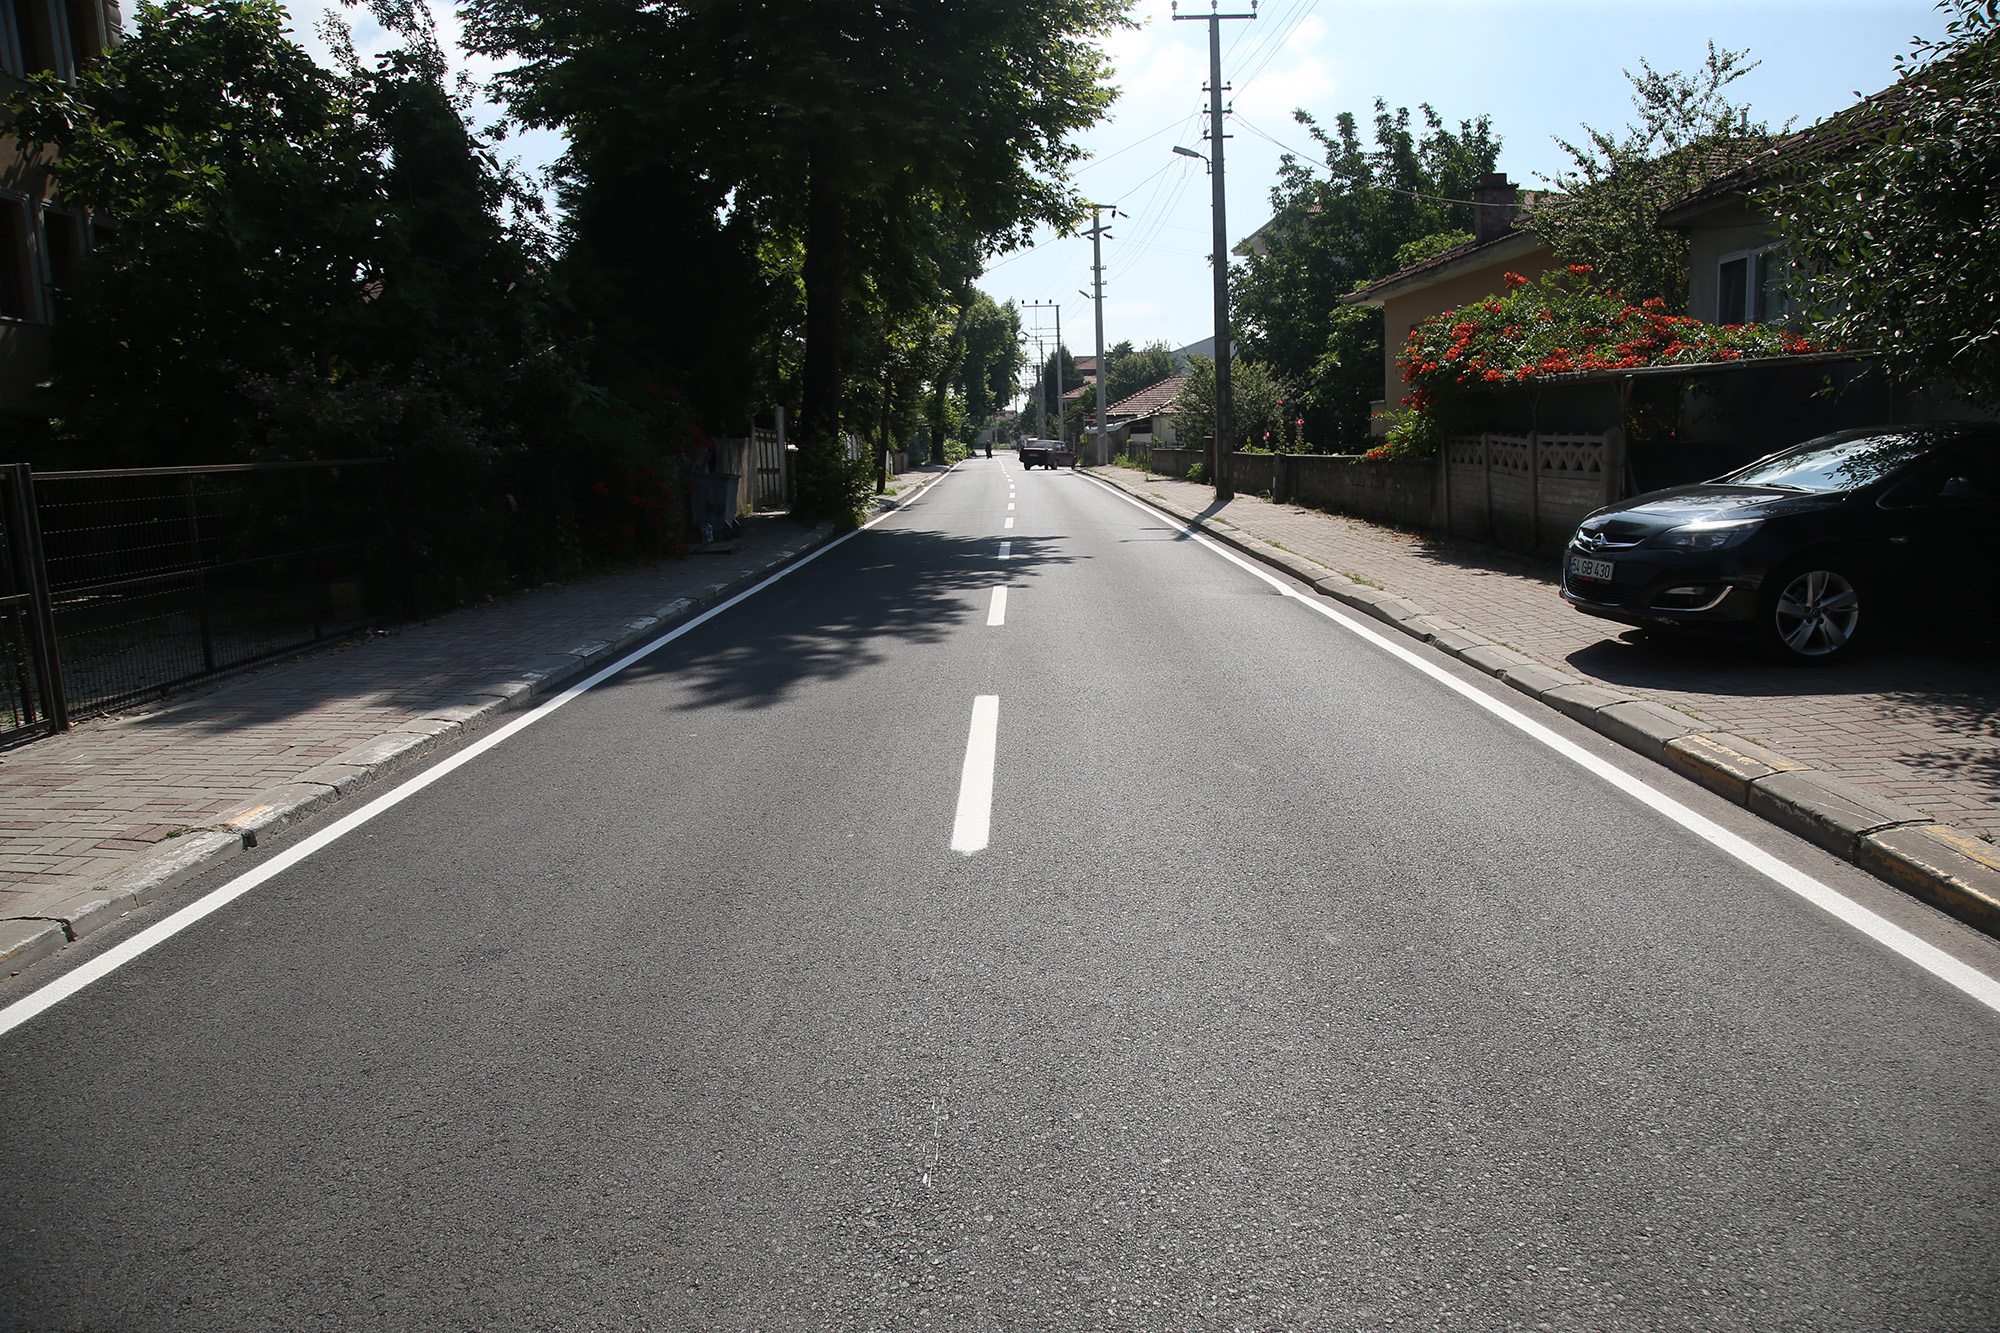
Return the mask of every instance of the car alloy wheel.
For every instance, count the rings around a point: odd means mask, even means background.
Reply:
[[[1860,597],[1855,585],[1839,572],[1822,569],[1806,569],[1785,580],[1765,617],[1772,646],[1794,660],[1826,662],[1848,651],[1860,622]]]

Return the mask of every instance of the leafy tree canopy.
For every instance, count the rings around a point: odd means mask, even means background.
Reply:
[[[1172,377],[1175,372],[1171,348],[1164,341],[1155,341],[1136,351],[1129,342],[1119,344],[1105,354],[1108,365],[1105,371],[1106,397],[1107,404],[1112,404]]]
[[[1364,145],[1355,116],[1343,112],[1329,133],[1301,110],[1296,117],[1320,146],[1323,162],[1311,163],[1286,155],[1271,195],[1273,218],[1265,230],[1267,254],[1249,257],[1234,287],[1239,334],[1245,353],[1285,380],[1311,388],[1306,397],[1306,435],[1326,445],[1358,445],[1368,437],[1368,403],[1380,394],[1383,356],[1380,313],[1340,306],[1340,296],[1399,267],[1401,247],[1449,233],[1469,234],[1474,219],[1469,201],[1480,176],[1492,170],[1500,145],[1486,117],[1449,128],[1429,106],[1421,107],[1421,121],[1377,101],[1371,145]],[[1238,426],[1245,441],[1260,437],[1245,419]]]
[[[1235,358],[1231,364],[1232,403],[1241,447],[1279,452],[1298,452],[1301,446],[1294,417],[1287,412],[1289,394],[1283,381],[1266,365],[1250,358]],[[1198,447],[1203,437],[1213,435],[1215,410],[1215,365],[1211,358],[1190,354],[1187,366],[1187,377],[1172,405],[1176,432],[1184,447]],[[1289,404],[1296,413],[1296,403]]]
[[[1766,123],[1752,120],[1747,106],[1732,101],[1725,90],[1761,63],[1747,60],[1748,52],[1719,49],[1710,41],[1704,65],[1695,73],[1659,72],[1642,59],[1639,73],[1626,72],[1637,117],[1621,134],[1585,126],[1582,142],[1557,140],[1574,164],[1552,181],[1562,195],[1530,211],[1524,224],[1548,241],[1563,264],[1588,264],[1604,284],[1634,300],[1660,298],[1672,314],[1686,311],[1688,250],[1685,236],[1656,226],[1661,211],[1670,203],[1705,186],[1767,147],[1774,135]]]
[[[1902,380],[1934,379],[1951,382],[1985,403],[2000,403],[2000,20],[1997,0],[1951,0],[1955,12],[1943,41],[1917,43],[1892,89],[1846,115],[1865,131],[1859,150],[1839,160],[1814,164],[1766,198],[1795,269],[1794,282],[1820,336],[1843,346],[1879,348],[1890,373]]]
[[[692,203],[726,215],[749,209],[760,228],[797,238],[805,343],[799,367],[800,500],[805,514],[852,518],[858,501],[856,482],[840,460],[842,310],[864,288],[894,309],[932,303],[969,311],[969,282],[981,254],[1021,244],[1038,223],[1073,225],[1082,215],[1067,172],[1080,153],[1068,136],[1100,119],[1111,98],[1105,55],[1091,40],[1124,21],[1125,0],[1034,0],[1004,5],[900,0],[859,7],[794,0],[689,0],[578,5],[571,0],[473,0],[466,6],[468,45],[483,54],[517,61],[497,83],[515,115],[528,124],[559,127],[582,149],[577,164],[585,173],[658,173],[683,184]]]

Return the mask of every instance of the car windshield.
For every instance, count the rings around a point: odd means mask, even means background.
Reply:
[[[1766,486],[1822,493],[1852,490],[1875,481],[1917,459],[1946,442],[1933,432],[1875,432],[1852,438],[1811,441],[1758,462],[1720,480],[1727,483]]]

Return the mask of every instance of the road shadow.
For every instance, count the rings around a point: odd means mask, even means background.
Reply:
[[[1051,567],[1073,563],[1077,558],[1062,552],[1063,539],[993,535],[970,537],[903,528],[872,530],[762,595],[771,600],[765,616],[732,622],[725,633],[699,635],[632,668],[631,678],[668,674],[680,678],[692,694],[685,710],[719,706],[758,710],[779,704],[803,684],[847,678],[883,665],[902,646],[937,644],[987,613],[986,593],[1004,578],[1011,587],[1026,586]],[[1011,558],[997,557],[1001,541],[1010,542]]]

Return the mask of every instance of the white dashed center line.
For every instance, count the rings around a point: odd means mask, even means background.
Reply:
[[[1011,541],[1001,541],[999,548],[999,558],[1005,559],[1011,557]]]
[[[1004,624],[1007,602],[1007,587],[1003,585],[993,588],[988,617],[986,622],[988,626],[999,626]]]
[[[1014,525],[1014,518],[1010,516],[1004,520],[1004,527],[1007,529],[1011,529]]]
[[[953,850],[969,856],[986,848],[989,842],[999,700],[997,695],[976,696],[974,702],[951,846]]]

